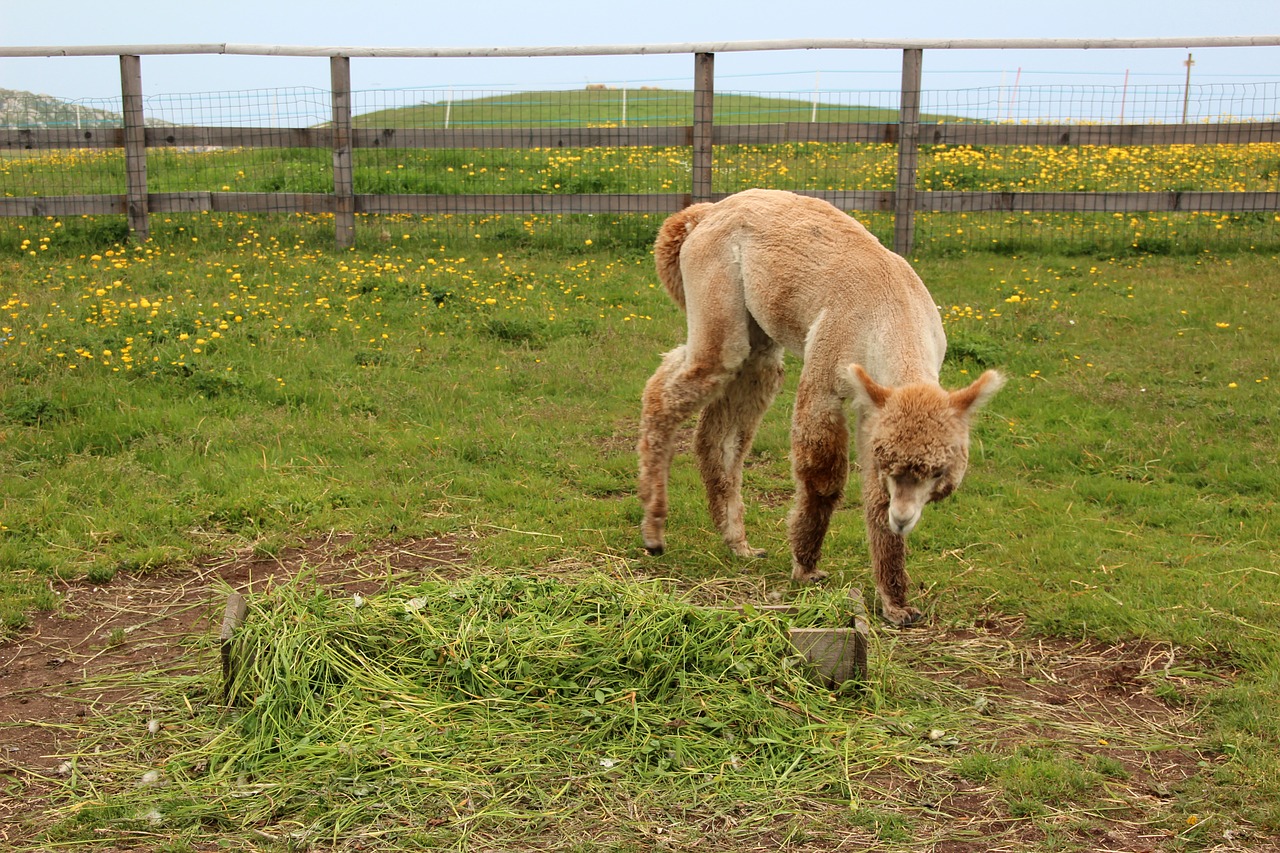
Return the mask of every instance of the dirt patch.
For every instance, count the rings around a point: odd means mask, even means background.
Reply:
[[[1105,821],[1079,820],[1071,801],[1046,805],[1035,820],[1018,819],[1016,804],[994,779],[966,778],[951,772],[885,782],[898,800],[918,805],[938,833],[936,850],[978,851],[1027,849],[1045,841],[1046,826],[1076,850],[1159,851],[1173,843],[1166,817],[1179,789],[1224,758],[1204,750],[1193,697],[1204,687],[1177,674],[1185,663],[1175,646],[1137,641],[1108,644],[1037,637],[1024,632],[1022,620],[992,618],[975,628],[902,633],[899,644],[911,667],[933,680],[962,686],[981,703],[981,715],[971,731],[955,732],[962,752],[1002,756],[1051,744],[1050,761],[1068,760],[1105,777],[1106,801],[1113,805]],[[1280,849],[1239,827],[1224,832],[1218,850],[1272,851]]]

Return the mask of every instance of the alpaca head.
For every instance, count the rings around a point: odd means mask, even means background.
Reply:
[[[925,504],[947,497],[960,485],[968,465],[969,418],[1004,385],[1004,378],[995,371],[986,371],[968,387],[950,392],[931,382],[895,387],[876,384],[860,365],[853,365],[847,375],[862,425],[859,430],[861,441],[859,451],[861,464],[873,466],[871,472],[889,495],[887,525],[893,533],[905,537],[918,522]]]

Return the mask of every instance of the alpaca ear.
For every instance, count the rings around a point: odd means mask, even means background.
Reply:
[[[1003,386],[1006,380],[1001,374],[993,370],[988,370],[966,388],[951,392],[951,405],[962,414],[968,414],[976,411],[988,402]]]
[[[892,388],[876,383],[859,364],[854,364],[841,371],[850,389],[852,398],[857,408],[870,411],[870,410],[882,408],[892,393]]]

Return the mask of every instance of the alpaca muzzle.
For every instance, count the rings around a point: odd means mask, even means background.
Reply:
[[[907,477],[898,478],[888,477],[885,482],[890,499],[887,520],[887,524],[891,532],[899,536],[907,536],[919,522],[925,505],[929,502],[937,482],[936,478],[920,480]]]
[[[912,531],[922,516],[922,507],[916,507],[906,511],[891,505],[888,516],[888,526],[894,534],[905,537]]]

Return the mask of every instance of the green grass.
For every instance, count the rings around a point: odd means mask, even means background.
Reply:
[[[335,252],[327,220],[198,216],[161,222],[144,248],[116,244],[111,220],[0,222],[0,473],[0,617],[9,633],[21,632],[31,612],[57,609],[59,585],[166,568],[248,547],[267,554],[332,530],[354,533],[359,543],[431,535],[468,535],[471,565],[484,576],[533,578],[555,565],[620,599],[643,593],[657,620],[686,606],[635,576],[669,577],[681,588],[748,578],[787,594],[788,390],[767,417],[746,472],[751,538],[771,556],[751,565],[729,557],[712,528],[690,460],[676,460],[667,555],[640,556],[633,450],[640,390],[663,352],[683,339],[682,317],[656,285],[646,245],[658,221],[601,217],[566,227],[515,218],[452,222],[397,218],[362,224],[356,250]],[[1021,618],[1033,636],[1108,643],[1142,641],[1177,649],[1171,670],[1150,676],[1153,695],[1198,715],[1200,768],[1156,805],[1128,804],[1173,846],[1212,847],[1229,827],[1264,835],[1280,831],[1280,646],[1276,506],[1274,346],[1280,327],[1275,254],[1024,255],[925,253],[914,261],[941,307],[952,347],[943,382],[954,387],[991,365],[1011,379],[975,426],[970,476],[954,498],[930,508],[912,539],[913,596],[935,627],[972,630],[990,620]],[[878,634],[869,692],[835,697],[793,680],[771,695],[827,721],[803,724],[746,778],[721,788],[677,762],[655,777],[619,764],[616,783],[592,757],[603,747],[561,742],[575,714],[606,710],[635,674],[608,668],[542,727],[511,674],[499,679],[511,720],[472,706],[474,730],[397,710],[383,721],[394,757],[370,753],[370,693],[344,690],[331,669],[274,688],[269,678],[244,688],[242,710],[227,718],[206,703],[216,686],[216,655],[198,638],[191,653],[206,666],[194,676],[147,675],[157,706],[188,720],[158,743],[120,734],[119,708],[87,721],[80,737],[108,749],[112,772],[59,790],[60,822],[47,847],[145,837],[134,780],[149,766],[181,779],[156,798],[177,819],[160,833],[178,850],[208,832],[283,848],[294,831],[310,843],[363,839],[400,850],[416,844],[518,843],[548,833],[558,844],[649,846],[654,826],[676,826],[675,847],[694,847],[699,825],[732,850],[750,836],[815,847],[844,836],[906,847],[931,819],[886,776],[926,789],[954,778],[982,784],[1042,850],[1064,843],[1063,803],[1084,826],[1099,827],[1130,794],[1126,768],[1081,746],[1081,730],[1030,719],[1024,707],[980,711],[964,684],[931,677],[955,650]],[[453,588],[391,586],[363,612],[299,584],[256,602],[252,623],[269,633],[283,619],[299,631],[260,655],[296,653],[287,670],[329,666],[304,644],[350,638],[349,655],[416,655],[432,648],[396,612],[397,602]],[[826,542],[833,586],[871,587],[855,489]],[[235,774],[248,726],[279,724],[272,761]],[[645,713],[701,695],[709,715],[726,712],[731,695],[757,702],[729,678],[716,693],[656,695]],[[514,607],[541,635],[582,637],[570,617]],[[704,770],[717,743],[705,728],[677,730]],[[504,744],[514,770],[498,770],[473,755]],[[955,751],[921,740],[933,728],[964,733]],[[431,691],[477,690],[454,671]],[[585,835],[584,825],[636,826],[616,836]],[[296,704],[255,717],[254,698]],[[385,802],[391,814],[441,819],[378,823]],[[1171,747],[1151,736],[1135,745],[1156,755]],[[296,798],[317,784],[326,793],[309,807]],[[450,776],[417,778],[424,765],[450,767]],[[1086,728],[1083,744],[1116,736]],[[437,744],[430,719],[452,732]],[[717,671],[699,657],[689,673]],[[520,653],[534,664],[550,647]],[[610,733],[624,721],[600,714]],[[768,729],[784,726],[773,704]],[[261,784],[279,778],[279,799]]]

